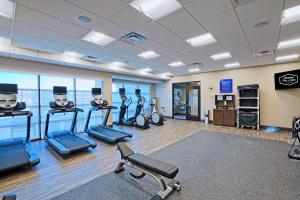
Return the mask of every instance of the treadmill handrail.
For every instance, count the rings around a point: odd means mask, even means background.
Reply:
[[[7,117],[22,116],[33,116],[33,113],[31,111],[27,110],[22,110],[24,111],[0,111],[0,117]]]
[[[92,109],[90,110],[95,111],[105,110],[112,109],[118,109],[118,107],[114,106],[94,106],[90,108]]]
[[[58,113],[62,113],[77,112],[84,112],[84,110],[79,108],[60,108],[56,109],[50,109],[48,112],[48,113],[54,115],[52,114]]]

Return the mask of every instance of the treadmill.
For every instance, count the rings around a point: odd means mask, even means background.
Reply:
[[[107,101],[102,99],[101,90],[101,88],[92,88],[92,93],[93,99],[91,102],[91,108],[89,111],[86,122],[85,127],[85,132],[86,132],[92,137],[99,139],[108,143],[116,143],[125,139],[126,138],[130,138],[133,136],[132,133],[127,132],[122,130],[118,130],[107,126],[107,122],[112,109],[117,109],[117,107],[111,106],[108,105]],[[89,127],[90,118],[93,111],[104,111],[102,110],[106,110],[106,114],[104,119],[102,125],[91,126]]]
[[[16,200],[17,198],[18,197],[14,194],[3,194],[5,195],[0,195],[1,200]]]
[[[18,90],[17,84],[0,84],[0,117],[8,117],[23,116],[27,116],[27,121],[26,138],[13,138],[5,140],[0,141],[0,172],[2,172],[26,166],[31,167],[37,165],[40,161],[39,157],[35,154],[31,146],[30,141],[30,128],[32,113],[26,109],[26,104],[23,102],[17,102],[17,98]]]
[[[89,148],[96,148],[97,143],[79,135],[79,134],[75,132],[75,124],[76,126],[78,112],[83,112],[83,110],[79,108],[75,108],[73,102],[67,100],[67,87],[55,86],[53,88],[53,93],[55,98],[55,102],[50,102],[50,109],[47,114],[45,132],[45,136],[47,141],[52,148],[60,155],[64,157],[68,156],[73,153],[78,151],[85,150]],[[48,133],[49,124],[50,116],[58,113],[74,113],[74,114],[70,130],[64,130],[56,131]]]

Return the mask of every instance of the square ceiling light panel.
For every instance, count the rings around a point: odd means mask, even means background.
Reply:
[[[88,42],[96,44],[101,46],[105,46],[109,44],[115,40],[115,39],[111,37],[104,34],[105,33],[100,33],[95,31],[91,31],[91,32],[87,34],[87,35],[83,37],[83,40]]]
[[[200,72],[202,70],[199,68],[192,68],[188,70],[189,72],[193,73]]]
[[[299,55],[297,54],[290,54],[292,55],[280,56],[276,57],[276,62],[282,62],[287,61],[294,60],[299,58]]]
[[[138,56],[146,59],[150,59],[155,58],[160,56],[160,55],[153,51],[148,51],[141,53],[136,56]]]
[[[169,63],[168,65],[172,67],[178,67],[187,66],[181,61],[177,61],[175,62]]]
[[[209,56],[214,60],[220,60],[230,58],[232,57],[230,53],[228,52],[223,52],[225,53],[216,54]]]
[[[175,0],[135,0],[129,4],[131,6],[137,10],[150,18],[154,20],[156,20],[165,16],[181,8],[182,8],[181,4],[179,3]]]
[[[281,24],[284,25],[292,23],[299,21],[300,21],[300,5],[290,8],[284,10],[282,14],[282,19]]]
[[[211,44],[217,42],[215,38],[211,35],[213,34],[208,33],[206,34],[205,34],[190,38],[185,41],[194,47],[197,47],[206,45]]]
[[[300,38],[295,39],[283,41],[278,43],[278,49],[284,49],[289,48],[296,47],[300,46]]]
[[[230,68],[239,67],[240,65],[240,63],[239,62],[235,62],[233,63],[229,63],[224,65],[225,68]]]

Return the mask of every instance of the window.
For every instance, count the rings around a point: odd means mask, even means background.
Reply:
[[[36,139],[40,137],[39,132],[39,111],[38,107],[39,103],[38,92],[38,78],[36,75],[6,72],[0,72],[0,78],[1,76],[0,83],[7,83],[18,84],[18,101],[22,101],[26,103],[27,107],[33,114],[31,121],[31,139]],[[2,140],[11,138],[22,137],[26,137],[26,123],[27,121],[26,116],[20,116],[18,117],[14,117],[0,118],[0,139]]]
[[[150,113],[151,90],[151,85],[149,84],[139,84],[131,82],[130,82],[113,81],[112,90],[112,104],[117,107],[119,108],[114,110],[113,111],[113,121],[118,121],[119,113],[119,109],[122,103],[122,101],[119,94],[119,88],[123,88],[123,86],[126,90],[126,95],[127,97],[132,99],[132,103],[129,108],[128,111],[128,117],[130,117],[134,116],[136,108],[137,100],[137,98],[135,94],[135,89],[141,89],[141,95],[145,97],[146,101],[144,105],[144,110],[145,114],[149,115]],[[127,117],[127,115],[124,116]]]
[[[73,78],[60,77],[54,76],[41,76],[40,79],[41,111],[41,122],[42,138],[44,138],[46,116],[50,108],[49,106],[49,102],[54,101],[53,90],[53,86],[66,86],[68,94],[67,95],[68,101],[74,101],[75,97],[74,90],[74,82]],[[70,129],[73,116],[73,113],[58,113],[60,114],[51,115],[50,117],[49,132],[60,130],[68,130]]]
[[[92,100],[91,89],[95,87],[100,88],[102,88],[102,81],[97,80],[85,79],[76,79],[76,106],[84,110],[84,112],[78,114],[77,129],[79,131],[84,131],[84,128],[89,109],[91,108],[90,101]],[[103,114],[102,112],[93,112],[90,120],[89,125],[99,125],[101,122]]]

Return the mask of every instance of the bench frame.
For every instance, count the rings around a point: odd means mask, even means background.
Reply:
[[[163,200],[167,198],[174,190],[180,191],[181,189],[181,185],[179,181],[173,180],[169,183],[167,185],[162,176],[154,172],[138,166],[134,164],[126,159],[123,159],[118,165],[114,172],[117,173],[119,173],[125,170],[124,165],[137,170],[140,171],[141,174],[139,175],[135,175],[131,173],[130,174],[133,178],[137,179],[141,179],[147,175],[148,175],[154,179],[160,186],[160,191],[151,199],[154,200]]]

